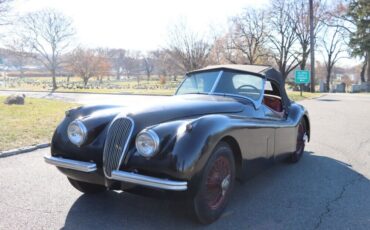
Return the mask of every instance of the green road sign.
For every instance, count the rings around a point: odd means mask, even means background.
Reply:
[[[295,73],[295,83],[298,84],[305,84],[310,83],[310,72],[307,70],[296,70]]]

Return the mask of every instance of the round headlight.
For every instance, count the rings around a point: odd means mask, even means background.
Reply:
[[[150,157],[154,155],[158,152],[159,146],[159,138],[157,134],[152,130],[146,130],[148,131],[143,131],[141,132],[137,135],[135,145],[136,143],[136,148],[140,155],[144,156],[145,157]]]
[[[86,141],[87,135],[87,130],[85,126],[81,121],[77,120],[75,120],[69,124],[68,129],[67,131],[69,140],[74,144],[78,146],[80,146]]]

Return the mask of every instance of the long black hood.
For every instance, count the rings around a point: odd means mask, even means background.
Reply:
[[[234,99],[229,97],[209,95],[183,95],[179,96],[173,96],[163,100],[147,105],[139,105],[132,107],[128,107],[124,108],[121,114],[128,116],[134,119],[136,123],[140,123],[140,127],[144,127],[168,121],[185,118],[189,118],[209,114],[232,113],[238,113],[243,111],[245,105]]]
[[[54,155],[84,161],[92,160],[97,163],[100,168],[102,164],[102,158],[101,156],[109,126],[116,116],[128,116],[134,120],[134,135],[138,132],[147,127],[162,123],[168,121],[191,118],[209,114],[234,114],[242,112],[246,105],[228,97],[204,95],[184,95],[182,96],[172,96],[150,104],[139,104],[136,106],[130,106],[126,107],[117,105],[84,106],[67,112],[67,116],[55,131],[52,142],[51,149]],[[70,142],[67,135],[67,127],[74,119],[81,119],[89,131],[86,143],[82,147],[77,147]],[[134,137],[130,143],[134,144]]]

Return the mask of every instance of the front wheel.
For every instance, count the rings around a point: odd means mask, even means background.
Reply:
[[[87,194],[91,194],[103,192],[107,190],[105,186],[94,184],[89,183],[75,180],[70,178],[68,178],[69,181],[72,186],[76,189],[83,193]]]
[[[298,127],[297,138],[296,151],[292,153],[291,157],[290,159],[292,163],[295,163],[299,161],[303,154],[305,146],[306,143],[308,138],[307,133],[306,125],[304,120],[303,120],[299,123]]]
[[[198,185],[198,191],[192,201],[193,205],[193,210],[197,218],[201,223],[206,224],[211,223],[219,218],[225,209],[235,182],[235,164],[232,150],[227,143],[222,142],[217,145],[205,166]]]

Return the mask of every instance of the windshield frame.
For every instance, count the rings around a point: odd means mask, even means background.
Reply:
[[[214,83],[214,84],[209,92],[189,93],[185,93],[188,94],[199,94],[212,95],[225,96],[243,98],[249,100],[254,106],[257,109],[261,106],[264,95],[265,84],[266,82],[266,77],[263,75],[255,73],[241,71],[229,70],[227,70],[234,73],[238,73],[251,75],[262,78],[262,84],[261,93],[258,99],[256,100],[253,99],[249,97],[238,94],[223,93],[219,92],[215,92],[220,80],[223,75],[225,71],[224,70],[220,70],[218,75]],[[190,77],[189,74],[186,74],[185,77],[181,83],[178,87],[175,93],[175,95],[186,95],[184,94],[178,94],[179,90],[186,80],[186,79]],[[210,72],[208,71],[201,71],[197,72],[192,72],[191,74],[195,73]]]

